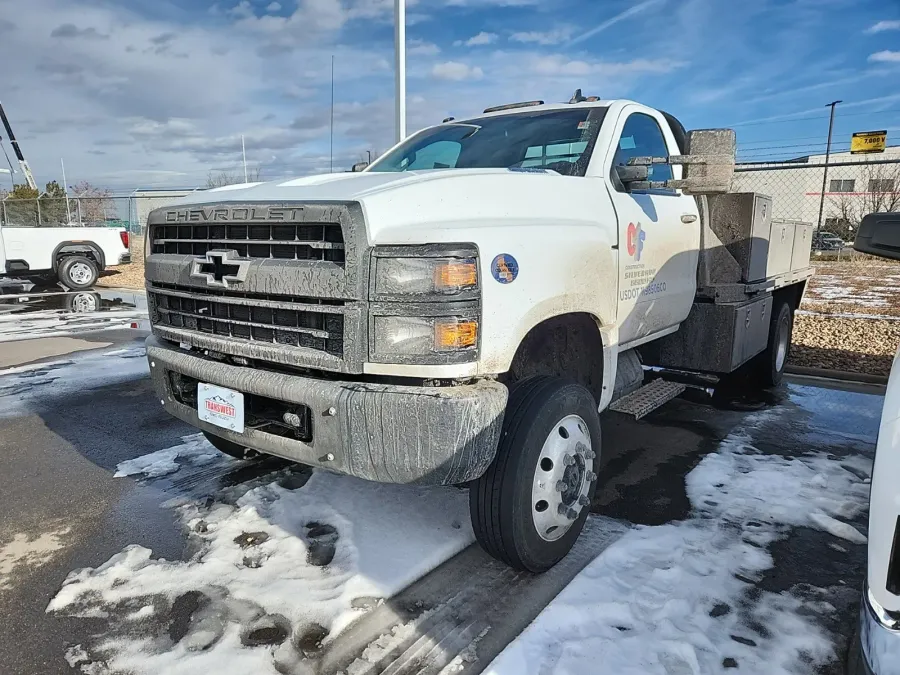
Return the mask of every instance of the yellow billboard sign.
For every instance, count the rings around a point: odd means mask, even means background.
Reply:
[[[857,132],[852,135],[851,146],[851,153],[856,154],[879,153],[884,151],[886,146],[887,134],[886,130],[879,131]]]

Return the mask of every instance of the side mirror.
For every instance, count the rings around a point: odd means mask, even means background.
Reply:
[[[686,134],[685,145],[686,155],[676,155],[665,158],[649,157],[637,157],[629,160],[629,166],[660,164],[681,165],[685,167],[683,179],[652,183],[648,187],[682,189],[687,194],[724,194],[730,192],[734,174],[736,153],[736,136],[733,129],[707,129],[690,131]]]
[[[351,171],[354,172],[361,172],[369,166],[369,162],[360,162],[353,165]]]
[[[649,184],[639,186],[635,183],[647,183],[649,176],[649,167],[645,165],[616,165],[614,168],[616,175],[623,185],[626,191],[630,191],[634,189],[649,189]]]
[[[860,223],[854,244],[854,249],[863,253],[894,260],[900,260],[900,213],[873,213],[865,216]]]

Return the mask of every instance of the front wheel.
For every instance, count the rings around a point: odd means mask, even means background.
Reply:
[[[98,268],[95,262],[85,256],[67,256],[60,261],[58,268],[58,277],[63,286],[74,291],[87,290],[94,286],[99,276]]]
[[[596,486],[601,437],[597,406],[590,392],[582,386],[556,377],[538,376],[519,381],[511,389],[497,455],[486,473],[470,485],[470,510],[473,527],[478,542],[489,554],[515,568],[536,573],[546,571],[562,559],[573,546],[586,521]]]

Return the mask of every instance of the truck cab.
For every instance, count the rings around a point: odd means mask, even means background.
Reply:
[[[601,446],[599,413],[615,402],[626,410],[644,379],[642,363],[726,374],[749,368],[771,384],[780,380],[790,343],[791,317],[810,273],[808,245],[783,271],[768,243],[772,226],[770,202],[750,194],[751,208],[714,201],[729,191],[734,164],[733,131],[686,132],[674,117],[635,102],[575,98],[571,104],[522,103],[421,130],[362,171],[208,190],[150,214],[145,250],[148,297],[154,334],[147,342],[151,373],[162,403],[170,413],[202,429],[214,446],[237,457],[267,453],[370,480],[469,486],[473,528],[486,551],[521,570],[544,571],[567,554],[584,524],[596,485]]]

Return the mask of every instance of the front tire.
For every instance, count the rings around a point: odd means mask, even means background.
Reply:
[[[206,431],[202,432],[211,445],[221,452],[234,458],[241,460],[258,458],[260,455],[255,451],[246,447],[223,438]]]
[[[545,571],[561,560],[571,549],[584,526],[595,490],[601,443],[599,416],[594,398],[585,387],[556,377],[538,376],[517,382],[511,389],[497,455],[486,473],[470,485],[470,511],[474,531],[479,544],[492,556],[517,569],[537,573]]]
[[[94,261],[84,256],[67,256],[60,261],[58,268],[58,279],[67,289],[75,291],[86,290],[92,288],[98,279],[99,275],[98,267]]]

